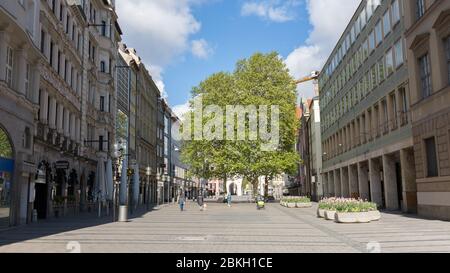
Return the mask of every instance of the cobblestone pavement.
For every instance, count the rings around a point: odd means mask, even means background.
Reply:
[[[237,204],[229,208],[223,204],[209,204],[206,211],[201,212],[194,203],[188,203],[186,211],[180,212],[176,206],[168,206],[133,219],[128,223],[108,223],[106,219],[95,219],[90,217],[44,222],[0,232],[0,252],[31,252],[35,253],[80,251],[85,252],[165,252],[247,253],[282,252],[370,252],[379,250],[383,252],[450,252],[450,222],[426,220],[404,215],[383,213],[381,221],[367,224],[340,224],[316,218],[315,207],[310,209],[288,209],[276,204],[269,204],[266,210],[257,211],[253,204]]]

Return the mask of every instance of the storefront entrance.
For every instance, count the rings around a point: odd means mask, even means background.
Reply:
[[[13,180],[14,168],[14,159],[13,148],[9,138],[5,131],[0,126],[0,229],[10,226],[10,216],[11,196],[11,192]]]

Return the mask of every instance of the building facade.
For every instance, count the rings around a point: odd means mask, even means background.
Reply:
[[[412,132],[410,104],[410,85],[405,47],[405,0],[381,1],[364,0],[361,3],[323,69],[319,79],[323,160],[322,178],[324,183],[324,191],[327,196],[358,197],[376,202],[380,208],[413,212],[417,211],[417,195]]]
[[[310,180],[311,196],[313,200],[318,201],[323,198],[324,194],[323,192],[322,171],[322,153],[321,130],[320,107],[319,98],[315,96],[311,101],[309,108],[308,130],[309,134],[308,136],[309,144],[308,143],[309,151],[309,156]]]
[[[88,209],[95,198],[95,180],[97,176],[97,165],[103,165],[112,156],[111,145],[114,141],[115,112],[115,83],[112,71],[115,64],[117,43],[121,38],[121,31],[117,23],[114,1],[49,0],[33,1],[2,1],[1,6],[1,24],[0,61],[6,66],[6,74],[1,73],[0,81],[4,82],[5,94],[14,95],[17,103],[2,98],[2,110],[15,115],[9,122],[5,112],[0,121],[6,139],[16,139],[21,141],[26,153],[16,143],[12,142],[8,165],[14,159],[14,173],[21,172],[20,177],[8,174],[13,179],[2,184],[2,196],[11,195],[15,198],[6,197],[11,208],[9,224],[16,225],[26,223],[32,220],[63,216]],[[23,128],[24,134],[20,137],[11,132],[6,123],[13,122],[19,131],[23,129],[18,125],[25,121],[28,125]],[[26,177],[27,183],[24,187],[20,186],[22,177]],[[106,197],[106,189],[100,194]],[[32,175],[25,175],[33,169]],[[7,175],[2,170],[2,177]]]
[[[406,43],[411,95],[411,106],[414,146],[414,156],[409,159],[415,163],[416,170],[418,213],[422,216],[441,219],[450,220],[450,109],[450,1],[424,0],[417,0],[413,1],[405,1],[405,11]]]
[[[0,229],[12,225],[24,224],[30,220],[29,213],[33,203],[34,197],[29,195],[30,190],[34,188],[34,176],[36,172],[36,163],[33,156],[34,141],[33,136],[36,129],[35,118],[38,112],[37,106],[39,95],[40,76],[39,72],[42,55],[39,49],[40,41],[40,30],[39,23],[40,1],[1,1],[0,6],[0,135]]]

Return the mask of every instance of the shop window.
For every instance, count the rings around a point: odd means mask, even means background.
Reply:
[[[425,139],[425,149],[426,155],[427,177],[437,177],[438,175],[438,168],[437,155],[436,148],[435,137],[430,137],[432,138]]]

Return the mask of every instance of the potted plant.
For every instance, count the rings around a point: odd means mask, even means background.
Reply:
[[[377,205],[374,203],[361,200],[351,199],[345,199],[336,203],[336,208],[335,221],[339,223],[368,223],[372,221],[376,221],[380,219],[381,215],[377,209]]]
[[[298,197],[300,198],[296,198],[295,203],[297,208],[308,208],[312,207],[312,204],[310,198],[306,197]]]

